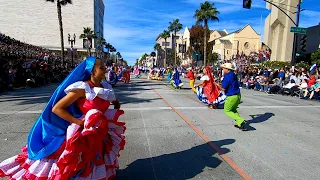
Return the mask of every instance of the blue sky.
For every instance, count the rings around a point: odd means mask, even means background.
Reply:
[[[190,28],[195,22],[193,16],[196,9],[199,9],[200,5],[205,0],[103,0],[106,7],[104,21],[104,35],[107,42],[112,44],[121,53],[123,57],[131,65],[135,63],[135,60],[143,54],[152,52],[155,40],[159,34],[168,27],[170,21],[174,19],[178,18],[185,28],[186,26]],[[211,30],[217,29],[220,30],[226,29],[229,33],[241,28],[247,24],[251,24],[255,30],[263,35],[264,21],[269,13],[263,0],[253,0],[252,7],[250,10],[242,9],[242,0],[214,0],[212,1],[220,12],[219,18],[220,22],[211,22],[209,26]],[[300,27],[306,27],[317,25],[320,21],[320,5],[319,0],[303,0],[302,8],[307,9],[301,15]],[[296,11],[293,7],[292,11]],[[262,15],[262,24],[261,22]]]

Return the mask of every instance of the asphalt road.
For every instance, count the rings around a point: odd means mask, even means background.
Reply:
[[[225,115],[222,109],[209,109],[199,102],[188,86],[187,80],[183,90],[174,90],[164,81],[151,81],[144,79],[134,79],[132,84],[125,84],[119,83],[115,90],[125,112],[121,118],[127,125],[126,137],[127,144],[119,159],[120,165],[117,180],[136,179],[156,180],[213,179],[286,179],[309,180],[320,179],[320,119],[319,102],[301,100],[294,97],[271,95],[250,90],[242,90],[242,103],[239,110],[241,116],[250,122],[251,130],[246,132],[241,131],[233,127],[234,122]],[[0,159],[5,159],[20,153],[20,149],[26,142],[29,131],[57,85],[51,85],[35,89],[27,89],[6,93],[0,95]]]

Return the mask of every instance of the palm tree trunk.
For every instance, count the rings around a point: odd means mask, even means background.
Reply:
[[[207,50],[207,27],[208,25],[206,21],[205,21],[204,36],[204,66],[206,66],[206,62]]]
[[[167,49],[166,44],[167,40],[165,38],[165,52],[164,65],[165,69],[167,66],[166,62],[167,54]]]
[[[175,62],[175,67],[177,64],[177,62],[176,59],[177,61],[176,56],[176,30],[174,33],[174,48]]]
[[[65,65],[64,48],[64,43],[63,30],[62,17],[61,8],[61,4],[59,0],[57,2],[57,9],[58,17],[60,32],[61,47],[61,51],[62,61],[63,65]]]

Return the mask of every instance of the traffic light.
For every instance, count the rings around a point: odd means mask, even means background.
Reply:
[[[243,8],[250,9],[251,9],[252,0],[243,0]]]
[[[300,51],[301,53],[305,53],[306,51],[307,37],[306,35],[301,35],[300,37],[300,41],[299,42],[300,46],[298,47],[300,47]]]

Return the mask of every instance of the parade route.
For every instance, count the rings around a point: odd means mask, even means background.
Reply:
[[[153,81],[145,79],[133,79],[131,84],[120,83],[115,87],[115,91],[125,113],[120,119],[125,122],[127,127],[126,136],[126,145],[125,150],[121,151],[119,160],[120,166],[116,180],[137,179],[155,180],[214,179],[276,179],[317,179],[320,175],[319,169],[320,165],[320,122],[319,103],[312,101],[303,101],[294,97],[271,95],[251,90],[242,89],[242,102],[239,109],[240,115],[250,123],[250,131],[243,132],[233,127],[234,122],[225,115],[222,109],[209,109],[199,102],[188,86],[188,82],[184,79],[184,88],[180,90],[171,89],[166,81]],[[57,84],[34,89],[26,89],[0,94],[0,159],[3,160],[20,153],[19,148],[26,144],[27,137],[30,129],[53,92]]]

